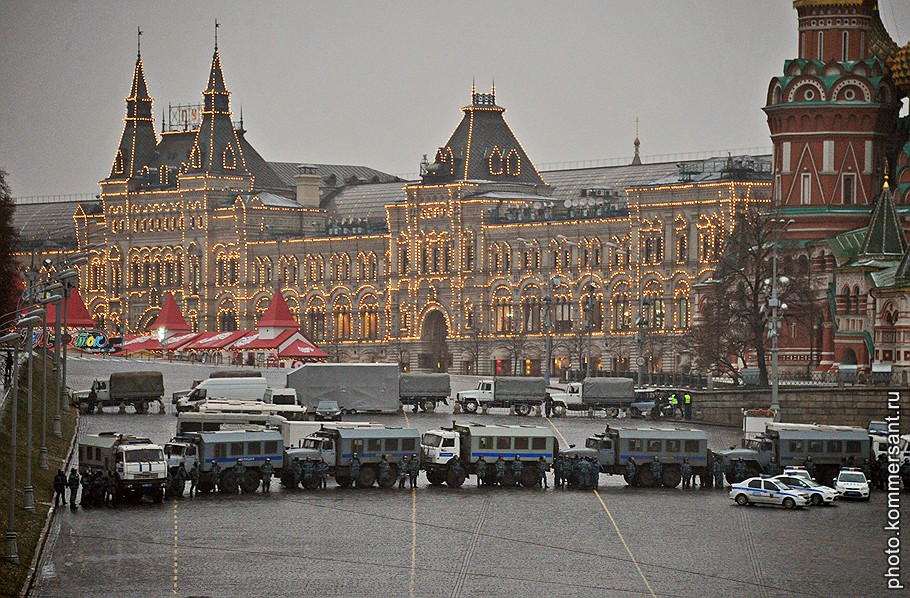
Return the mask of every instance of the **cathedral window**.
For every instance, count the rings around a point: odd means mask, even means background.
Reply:
[[[345,297],[338,297],[333,304],[333,331],[335,340],[343,340],[350,339],[352,335],[352,317],[350,301]]]
[[[306,330],[308,338],[315,341],[321,341],[325,339],[325,302],[320,298],[316,297],[311,300],[307,307],[306,324]]]
[[[223,167],[226,169],[236,169],[236,158],[235,154],[233,150],[230,146],[227,146],[224,152],[223,157]]]
[[[360,316],[362,331],[362,338],[369,340],[373,340],[379,338],[379,303],[375,296],[371,295],[367,295],[361,300],[360,309]]]
[[[115,158],[114,167],[114,174],[124,174],[124,159],[122,151],[118,150]]]
[[[504,171],[503,164],[503,157],[500,149],[495,145],[488,158],[489,166],[489,170],[490,174],[495,176],[502,175]]]
[[[513,332],[513,323],[514,307],[512,302],[511,293],[506,289],[502,288],[497,291],[493,301],[493,314],[494,331],[499,334],[507,334]]]
[[[842,203],[845,205],[850,205],[854,203],[855,179],[855,174],[842,174]]]
[[[521,171],[521,157],[515,149],[511,149],[506,156],[506,172],[510,175],[516,177],[520,175]]]
[[[810,205],[812,201],[812,177],[811,173],[801,173],[801,205]]]

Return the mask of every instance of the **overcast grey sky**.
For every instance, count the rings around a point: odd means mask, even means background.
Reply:
[[[242,104],[248,139],[268,161],[365,164],[393,174],[416,173],[422,154],[433,154],[458,124],[474,77],[483,92],[495,77],[498,103],[507,108],[506,117],[535,164],[630,156],[638,116],[643,156],[734,148],[771,147],[762,107],[770,78],[781,73],[784,59],[796,56],[797,15],[790,0],[644,0],[483,2],[462,0],[447,2],[48,2],[0,0],[0,168],[6,170],[15,196],[98,192],[97,182],[108,174],[119,139],[136,51],[136,27],[143,28],[142,54],[157,119],[168,103],[200,103],[213,49],[214,20],[219,20],[219,49],[235,115]],[[884,21],[895,40],[903,46],[910,34],[910,1],[879,0]]]

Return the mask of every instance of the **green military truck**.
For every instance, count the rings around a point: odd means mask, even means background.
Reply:
[[[109,407],[132,406],[138,414],[147,413],[151,402],[158,402],[163,411],[164,386],[163,375],[160,371],[140,371],[138,372],[116,372],[111,374],[109,380],[94,380],[91,389],[74,392],[73,404],[86,414],[94,413],[98,408]]]

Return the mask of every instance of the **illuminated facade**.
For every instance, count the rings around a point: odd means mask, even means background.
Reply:
[[[144,330],[160,311],[164,293],[173,292],[193,329],[211,331],[252,327],[279,288],[306,335],[340,361],[400,361],[403,367],[471,372],[532,373],[541,370],[548,317],[553,338],[553,372],[592,362],[592,367],[625,370],[642,349],[652,371],[686,369],[689,358],[685,337],[691,323],[691,287],[710,276],[737,208],[771,201],[770,168],[767,159],[735,158],[673,164],[643,164],[639,158],[624,166],[539,173],[502,116],[494,94],[473,91],[460,123],[432,161],[423,161],[421,180],[406,182],[367,168],[268,163],[245,140],[242,124],[233,123],[219,55],[216,48],[198,125],[156,132],[141,57],[137,59],[122,138],[97,207],[76,209],[76,234],[81,248],[92,247],[82,281],[89,310],[109,327],[129,331]],[[649,322],[641,345],[634,341],[640,314]]]

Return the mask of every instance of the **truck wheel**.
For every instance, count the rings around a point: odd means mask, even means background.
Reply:
[[[145,413],[145,403],[143,402],[138,402],[133,405],[135,410],[136,415],[137,414],[141,414]]]
[[[638,481],[640,486],[645,487],[652,487],[657,485],[657,482],[652,474],[650,466],[646,464],[639,469],[637,476]]]
[[[526,488],[534,488],[539,482],[539,476],[537,467],[526,467],[523,468],[521,476],[521,485]]]
[[[236,493],[236,477],[234,471],[231,469],[226,469],[221,473],[219,487],[220,492],[225,493]]]
[[[566,408],[564,404],[558,403],[554,403],[552,407],[552,412],[554,417],[563,417],[566,413]]]
[[[496,475],[495,468],[488,465],[486,473],[484,479],[484,486],[492,486],[496,484]]]
[[[627,474],[623,474],[623,477],[628,486],[636,486],[637,484],[637,475],[630,478],[631,477]]]
[[[633,406],[629,408],[629,415],[634,418],[638,418],[642,416],[641,410],[637,407]]]
[[[308,490],[314,490],[318,489],[320,485],[320,481],[319,476],[314,474],[309,476],[305,478],[303,483],[305,488]]]
[[[249,493],[255,493],[258,488],[259,488],[261,480],[261,475],[259,471],[254,469],[247,469],[245,472],[244,479],[242,485],[242,491],[244,494]]]
[[[662,483],[664,487],[671,488],[675,488],[680,484],[682,477],[680,468],[676,466],[664,466],[662,474]]]
[[[463,470],[457,475],[454,470],[448,470],[446,477],[446,484],[453,488],[458,488],[462,486],[465,482],[466,476]]]
[[[427,470],[427,478],[430,484],[436,486],[441,485],[446,480],[445,474],[437,470]]]
[[[515,478],[514,473],[511,468],[511,464],[507,463],[502,482],[504,486],[515,486]]]
[[[526,416],[530,414],[532,408],[530,404],[515,404],[515,410],[516,414],[520,416]]]
[[[476,413],[478,408],[478,404],[476,400],[472,399],[466,399],[463,403],[463,410],[467,413]]]
[[[154,492],[152,497],[155,504],[159,504],[163,502],[164,491],[163,489],[159,489],[155,491]]]
[[[345,488],[349,488],[352,484],[352,480],[350,476],[346,474],[339,474],[341,473],[335,475],[335,480],[339,487]]]
[[[397,479],[397,466],[393,463],[388,473],[383,475],[378,476],[378,483],[381,488],[391,488],[395,483]]]
[[[431,413],[435,411],[436,407],[436,401],[432,399],[425,399],[422,404],[422,409],[426,412]]]
[[[376,481],[377,475],[376,470],[371,467],[362,467],[358,477],[358,487],[363,488],[372,487]]]
[[[204,475],[200,475],[197,488],[200,493],[206,494],[210,492],[214,489],[214,483],[211,476],[206,474],[202,474]]]
[[[605,410],[606,414],[607,417],[614,418],[618,417],[619,413],[619,409],[615,407],[610,407]]]

